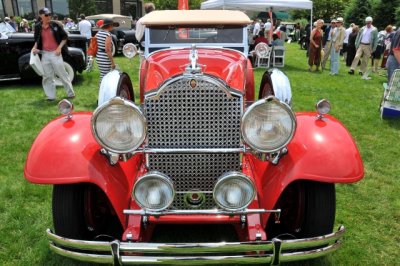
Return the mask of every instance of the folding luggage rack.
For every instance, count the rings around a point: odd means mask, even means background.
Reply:
[[[380,106],[381,118],[385,119],[386,118],[395,118],[400,117],[400,69],[396,70],[395,70],[390,81],[389,86],[387,86],[387,83],[383,83],[384,89],[383,97]]]

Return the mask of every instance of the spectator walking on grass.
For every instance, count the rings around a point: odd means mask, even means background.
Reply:
[[[355,44],[357,36],[359,31],[359,27],[357,25],[353,25],[352,32],[350,33],[348,42],[346,60],[346,66],[351,66],[352,62],[353,61],[356,54],[356,48]]]
[[[96,56],[96,61],[100,71],[100,85],[104,76],[109,72],[115,68],[115,64],[114,59],[112,53],[112,39],[110,31],[115,27],[119,27],[119,23],[113,22],[113,19],[104,19],[102,25],[99,25],[101,28],[96,35],[97,40],[98,48]]]
[[[331,42],[332,34],[336,26],[336,21],[334,18],[332,21],[331,19],[331,24],[325,30],[325,32],[323,38],[324,51],[324,55],[322,59],[321,64],[322,69],[325,69],[326,63],[330,56],[331,50],[331,46],[332,48]]]
[[[336,26],[332,32],[331,41],[331,58],[330,71],[330,75],[338,75],[339,71],[339,64],[340,52],[343,46],[343,42],[345,37],[345,30],[343,26],[343,18],[339,17],[336,22]]]
[[[361,29],[357,36],[355,45],[357,50],[356,55],[353,61],[350,69],[349,74],[353,75],[355,70],[358,64],[361,58],[361,64],[359,74],[362,75],[366,72],[368,64],[369,59],[374,51],[376,51],[378,38],[377,39],[378,32],[376,28],[372,24],[373,19],[369,15],[365,20],[366,25]]]
[[[136,22],[136,26],[135,35],[136,39],[139,43],[139,44],[143,42],[143,38],[145,29],[145,27],[142,23],[142,18]],[[147,14],[155,10],[155,5],[152,3],[146,3],[144,6],[145,13]]]
[[[314,64],[316,67],[316,71],[319,71],[319,67],[321,62],[321,56],[322,42],[323,34],[322,27],[324,23],[323,19],[319,19],[316,24],[316,28],[313,29],[311,33],[310,41],[309,54],[308,65],[309,63],[309,71],[312,73],[313,69]]]
[[[349,41],[349,37],[352,32],[353,28],[355,24],[353,23],[351,23],[349,27],[345,31],[345,38],[343,42],[343,46],[342,53],[344,61],[346,61],[348,48],[347,49]]]
[[[386,65],[388,73],[388,84],[389,84],[394,71],[394,70],[399,69],[400,69],[400,30],[397,30],[392,40],[389,54]]]
[[[48,101],[54,101],[56,98],[55,73],[59,77],[69,98],[74,98],[75,94],[73,89],[72,84],[64,67],[63,55],[68,53],[67,45],[66,45],[68,36],[62,26],[56,22],[51,21],[51,11],[46,7],[39,10],[39,15],[42,21],[35,25],[35,30],[34,35],[35,43],[32,49],[33,54],[38,54],[41,50],[42,54],[42,64],[44,72],[42,83]]]
[[[92,36],[92,31],[91,33],[92,27],[91,23],[87,20],[86,19],[84,14],[81,14],[80,17],[81,21],[78,23],[78,27],[81,35],[86,37],[86,41],[88,46],[90,45],[90,40]]]
[[[378,33],[378,44],[376,49],[372,56],[372,62],[373,72],[378,72],[378,67],[380,63],[382,55],[386,49],[386,46],[385,41],[392,31],[392,26],[390,25],[388,25],[385,29],[379,32]]]

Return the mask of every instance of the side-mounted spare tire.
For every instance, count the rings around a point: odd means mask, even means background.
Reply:
[[[290,105],[292,101],[292,95],[290,82],[288,78],[281,70],[274,68],[275,69],[270,69],[265,72],[261,81],[259,93],[259,99],[265,98],[269,96],[274,96],[281,101],[286,103]]]
[[[128,74],[119,72],[118,70],[113,70],[103,77],[99,90],[98,103],[99,106],[111,99],[117,96],[121,97],[134,102],[135,97],[131,80]]]

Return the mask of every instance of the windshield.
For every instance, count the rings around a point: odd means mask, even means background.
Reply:
[[[238,44],[243,43],[243,27],[225,27],[203,28],[190,28],[172,27],[167,28],[150,28],[150,38],[149,42],[152,44],[166,44],[185,43],[190,44],[195,43],[214,44],[219,43],[224,44],[231,43]]]

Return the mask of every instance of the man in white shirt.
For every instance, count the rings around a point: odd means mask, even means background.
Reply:
[[[347,48],[349,36],[352,32],[354,24],[355,23],[351,23],[349,29],[348,27],[345,31],[345,38],[343,42],[343,50],[342,48],[344,60],[346,60],[347,52]]]
[[[372,17],[368,16],[365,20],[366,25],[360,31],[357,36],[355,44],[357,50],[356,55],[353,61],[350,69],[349,74],[353,75],[356,68],[361,57],[361,64],[359,74],[363,75],[367,69],[368,63],[369,57],[370,59],[372,53],[376,50],[378,42],[378,32],[377,28],[372,25]]]
[[[83,14],[80,15],[81,20],[78,24],[79,30],[81,35],[86,37],[88,46],[90,41],[92,35],[91,31],[92,27],[91,23],[87,20],[85,19],[85,15]]]
[[[142,23],[142,18],[136,22],[135,35],[136,38],[139,43],[141,43],[144,35],[145,27]],[[145,11],[146,15],[147,14],[155,10],[155,5],[152,3],[146,3],[144,7]],[[143,44],[142,46],[144,46]]]
[[[256,20],[255,24],[254,25],[253,32],[253,36],[258,36],[259,32],[260,32],[261,26],[259,20]]]
[[[265,35],[264,33],[265,37],[269,40],[267,41],[270,41],[270,32],[272,24],[271,25],[271,20],[269,19],[267,19],[267,21],[264,25],[264,31]]]

